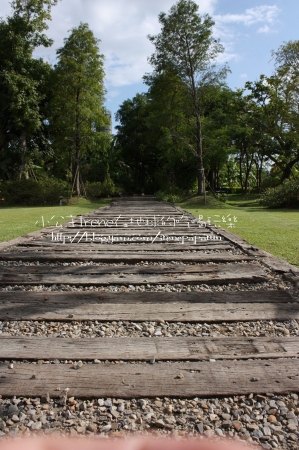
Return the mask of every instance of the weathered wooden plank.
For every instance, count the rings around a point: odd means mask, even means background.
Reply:
[[[195,264],[191,265],[171,264],[167,265],[146,265],[142,266],[130,265],[118,265],[92,266],[88,265],[70,266],[50,266],[46,265],[24,266],[19,266],[17,271],[19,276],[20,275],[49,274],[47,273],[62,275],[69,274],[67,275],[100,274],[117,274],[121,277],[128,274],[183,274],[194,273],[198,274],[215,272],[213,268]],[[13,267],[2,267],[0,270],[0,277],[8,275],[15,274],[17,268]],[[236,256],[229,254],[224,256],[224,261],[227,255],[229,261],[253,260],[255,258],[244,256]],[[218,261],[218,256],[222,262],[221,255],[203,255],[206,256],[216,256],[214,260]],[[251,274],[255,274],[254,270]],[[225,268],[227,266],[221,266]],[[251,270],[249,267],[249,273]]]
[[[56,359],[89,360],[130,360],[146,361],[154,357],[156,361],[175,360],[175,361],[192,360],[226,359],[275,358],[297,357],[299,353],[299,337],[290,337],[286,338],[274,337],[249,338],[239,337],[201,338],[202,337],[158,338],[98,338],[88,339],[84,338],[68,339],[45,337],[28,337],[24,336],[14,337],[0,336],[0,359],[36,360],[45,359]]]
[[[95,305],[123,304],[127,304],[134,308],[140,304],[147,303],[153,304],[158,303],[169,303],[173,304],[178,303],[205,303],[209,304],[214,303],[273,303],[291,303],[295,301],[289,292],[281,290],[257,290],[253,291],[238,291],[206,292],[197,292],[193,291],[187,292],[130,292],[102,292],[84,291],[80,292],[76,291],[45,292],[19,291],[2,291],[0,297],[0,305],[7,305],[16,303],[28,305],[33,304],[37,306],[47,301],[47,306],[53,308],[53,305],[62,305],[75,308],[86,303],[91,308]]]
[[[41,247],[38,251],[26,250],[22,251],[0,252],[0,260],[9,261],[21,261],[60,262],[91,261],[97,262],[116,263],[122,262],[130,264],[131,263],[137,263],[142,261],[157,262],[168,262],[175,261],[201,263],[205,262],[201,253],[193,252],[183,252],[183,248],[181,252],[137,252],[111,252],[107,253],[82,251],[64,252],[63,251],[58,254],[51,251],[44,251]],[[209,262],[212,262],[212,254],[207,255]]]
[[[22,243],[22,246],[18,245],[18,251],[28,251],[41,250],[41,246],[43,251],[71,251],[84,250],[88,251],[115,252],[121,253],[124,251],[129,251],[134,252],[139,251],[146,252],[157,251],[161,252],[178,251],[187,251],[191,250],[194,251],[217,250],[231,250],[234,248],[229,244],[223,243],[223,244],[218,241],[209,241],[209,244],[205,241],[200,241],[195,244],[180,244],[166,243],[154,244],[142,243],[136,244],[132,243],[122,244],[116,243],[106,244],[98,242],[78,243],[74,243],[71,245],[67,245],[54,241],[45,240],[39,241],[34,240],[27,243]]]
[[[5,396],[41,396],[47,393],[52,397],[59,397],[67,388],[69,395],[81,398],[113,397],[120,398],[153,397],[175,396],[184,398],[218,396],[268,392],[270,386],[273,393],[281,393],[294,392],[298,391],[299,373],[299,359],[276,359],[264,361],[226,361],[206,362],[141,364],[137,366],[132,364],[116,364],[84,365],[78,370],[74,370],[69,364],[44,365],[20,364],[15,364],[13,369],[9,369],[7,364],[0,364],[0,395]]]
[[[32,284],[41,284],[45,285],[60,284],[67,284],[91,286],[96,285],[100,285],[104,286],[112,284],[116,285],[123,284],[131,285],[152,284],[167,284],[171,283],[182,284],[199,284],[203,283],[216,285],[239,282],[246,282],[255,283],[267,281],[266,275],[262,268],[258,265],[240,264],[219,264],[217,265],[202,265],[199,273],[149,273],[149,269],[145,274],[106,274],[102,273],[92,274],[84,274],[84,266],[78,266],[76,273],[70,273],[66,274],[60,273],[33,273],[27,274],[19,272],[13,273],[5,270],[1,270],[0,275],[0,284],[4,285],[19,284],[27,285]]]
[[[2,251],[13,246],[15,246],[19,244],[23,244],[29,242],[33,239],[41,236],[40,231],[41,230],[34,232],[33,232],[11,240],[10,241],[0,242],[0,251]]]
[[[121,320],[141,322],[146,321],[158,321],[162,320],[170,322],[210,322],[214,323],[239,321],[284,320],[299,319],[299,303],[266,303],[217,303],[213,304],[203,303],[186,303],[182,302],[168,303],[143,303],[126,304],[116,303],[112,304],[85,302],[79,305],[79,302],[53,303],[46,300],[41,303],[33,302],[29,304],[20,303],[0,304],[0,320],[37,320],[60,321],[88,320],[109,321],[116,321]],[[48,298],[46,292],[44,298]]]

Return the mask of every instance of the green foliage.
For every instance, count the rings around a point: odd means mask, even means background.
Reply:
[[[11,4],[13,9],[12,14],[6,21],[0,18],[0,130],[0,154],[11,150],[11,164],[7,166],[8,172],[7,177],[12,178],[18,170],[20,176],[28,177],[28,169],[27,164],[32,146],[28,143],[36,139],[39,133],[43,134],[44,119],[42,110],[47,91],[47,78],[51,67],[41,59],[32,58],[34,49],[41,45],[49,47],[53,42],[42,32],[48,28],[47,21],[51,19],[50,13],[51,7],[55,5],[58,0],[14,0]]]
[[[149,60],[154,69],[156,76],[168,72],[177,76],[186,89],[185,103],[189,105],[189,125],[192,131],[194,151],[197,159],[198,194],[203,195],[205,189],[204,184],[203,157],[201,111],[202,106],[198,90],[201,85],[206,84],[213,79],[220,78],[226,74],[225,68],[216,74],[212,63],[223,50],[223,46],[213,37],[212,32],[214,24],[212,18],[208,15],[201,16],[198,12],[198,4],[191,0],[179,0],[170,10],[168,15],[164,13],[159,13],[159,21],[161,25],[161,32],[155,36],[149,36],[150,41],[155,45],[155,52]]]
[[[93,182],[91,183],[87,182],[85,188],[87,197],[91,199],[95,199],[102,198],[114,195],[116,191],[116,187],[113,181],[109,178],[108,178],[101,182]]]
[[[65,199],[69,198],[71,194],[71,186],[66,182],[52,178],[45,177],[38,181],[30,179],[11,181],[6,181],[0,184],[0,196],[5,199],[3,203],[5,206],[22,205],[32,206],[55,205],[59,204],[59,198],[61,195]]]
[[[107,143],[100,129],[109,123],[108,118],[103,107],[104,95],[104,57],[99,50],[99,43],[86,23],[81,23],[78,28],[72,29],[69,37],[64,40],[64,46],[57,51],[58,60],[54,72],[54,96],[51,106],[52,110],[51,119],[51,124],[54,140],[53,144],[56,156],[64,167],[65,171],[69,170],[77,195],[81,194],[81,169],[84,159],[105,150]]]
[[[149,132],[148,119],[150,110],[149,107],[149,100],[147,94],[137,94],[133,99],[124,101],[121,105],[116,115],[116,120],[120,123],[116,128],[118,131],[116,138],[116,148],[120,150],[120,157],[123,163],[123,173],[120,179],[123,184],[126,191],[135,193],[148,192],[152,187],[149,178],[153,171],[155,158],[155,149]]]
[[[288,207],[299,208],[299,180],[285,180],[282,185],[275,188],[270,188],[265,191],[262,195],[260,201],[261,204],[269,207],[270,208],[277,208]]]
[[[181,202],[186,196],[186,192],[182,191],[181,189],[173,187],[171,191],[163,191],[161,190],[155,193],[155,195],[158,199],[169,202],[173,203],[177,202]]]

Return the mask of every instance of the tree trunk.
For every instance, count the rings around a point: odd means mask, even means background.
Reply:
[[[299,161],[299,155],[297,158],[293,160],[286,164],[286,165],[282,170],[281,183],[285,180],[290,178],[292,174],[292,169],[295,164]]]
[[[30,178],[29,177],[28,172],[26,165],[26,152],[27,148],[26,141],[26,131],[24,128],[21,133],[20,139],[21,159],[20,171],[19,178],[21,180],[24,174],[25,178],[26,179]]]
[[[80,94],[80,90],[78,89],[76,93],[76,119],[75,128],[76,126],[75,135],[75,157],[76,169],[74,181],[73,185],[75,186],[76,195],[79,197],[81,195],[80,182],[80,159],[81,149],[80,128],[80,115],[79,110]]]
[[[244,193],[243,176],[242,163],[243,155],[241,152],[239,160],[239,179],[242,192],[243,195]]]
[[[251,171],[253,161],[253,157],[251,154],[250,163],[249,160],[249,156],[247,152],[246,150],[246,162],[245,179],[245,193],[247,196],[249,184],[249,178]]]

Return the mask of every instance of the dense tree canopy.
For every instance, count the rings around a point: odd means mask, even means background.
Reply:
[[[21,0],[12,1],[13,14],[5,22],[2,18],[0,22],[0,92],[1,136],[0,140],[1,146],[1,154],[10,160],[15,153],[17,162],[19,162],[19,177],[28,176],[28,157],[27,153],[28,139],[33,138],[37,132],[42,129],[43,121],[43,115],[41,109],[41,105],[46,95],[46,82],[48,78],[50,67],[40,59],[33,58],[33,52],[40,44],[46,47],[51,45],[52,41],[42,32],[48,28],[46,21],[50,19],[51,7],[55,5],[58,0],[29,0],[25,2]]]
[[[155,46],[156,50],[149,60],[154,68],[156,74],[160,74],[166,71],[176,74],[182,82],[186,85],[190,104],[190,113],[193,119],[193,132],[195,144],[195,152],[197,159],[198,181],[198,192],[201,196],[204,191],[204,180],[201,115],[201,106],[200,97],[198,91],[199,86],[210,72],[212,63],[223,49],[222,45],[212,35],[212,28],[214,23],[209,15],[201,16],[198,12],[198,6],[193,0],[179,0],[170,10],[169,14],[160,13],[159,18],[162,28],[161,32],[155,36],[148,37]]]
[[[106,137],[99,131],[108,121],[103,107],[104,91],[104,75],[103,62],[104,58],[99,51],[99,40],[95,38],[88,25],[81,23],[78,28],[73,29],[69,37],[65,39],[63,47],[57,51],[58,61],[54,69],[54,88],[51,114],[53,122],[54,147],[60,155],[68,156],[69,164],[69,169],[77,195],[81,195],[81,159],[88,154],[96,153]]]
[[[153,193],[159,190],[174,196],[189,193],[203,194],[207,188],[213,192],[221,188],[240,189],[246,193],[252,189],[260,192],[268,186],[276,186],[299,177],[299,41],[284,42],[272,55],[275,63],[273,75],[269,76],[261,75],[258,81],[247,82],[243,89],[233,91],[225,83],[227,67],[217,67],[217,58],[224,48],[213,35],[214,20],[208,15],[199,15],[197,3],[192,0],[178,0],[167,13],[159,13],[161,29],[157,35],[148,37],[155,47],[149,61],[153,70],[143,76],[147,91],[123,102],[116,115],[118,123],[114,137],[109,132],[110,117],[104,106],[104,58],[99,49],[100,42],[86,23],[81,23],[65,38],[63,47],[57,50],[57,61],[55,67],[33,56],[37,46],[49,47],[52,43],[45,33],[52,9],[59,0],[12,0],[12,15],[0,20],[0,182],[31,178],[30,182],[39,181],[54,188],[51,198],[55,198],[57,190],[65,192],[72,191],[79,195],[89,190],[94,196],[112,193],[117,190],[129,193]]]

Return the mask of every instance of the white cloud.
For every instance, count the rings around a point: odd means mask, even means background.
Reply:
[[[100,50],[105,56],[106,84],[108,88],[130,85],[141,81],[143,75],[151,69],[146,59],[154,52],[154,47],[147,38],[148,34],[157,34],[160,29],[158,14],[162,11],[167,13],[175,1],[170,0],[116,0],[62,0],[52,10],[52,20],[49,24],[48,36],[54,40],[54,46],[50,49],[40,48],[36,50],[35,55],[42,58],[51,63],[55,63],[56,49],[63,47],[63,39],[69,35],[69,30],[78,26],[80,22],[86,22],[97,38],[101,39]],[[218,0],[196,0],[201,14],[206,13],[213,14]],[[12,12],[8,2],[0,5],[0,15],[4,17]]]
[[[219,15],[215,16],[216,20],[222,23],[242,23],[247,26],[250,26],[259,23],[263,22],[264,23],[273,24],[276,20],[279,14],[280,10],[276,5],[270,6],[262,5],[254,8],[245,9],[245,13],[241,14],[231,14]]]
[[[276,31],[272,29],[267,25],[263,25],[265,26],[259,28],[257,31],[257,33],[266,34],[272,33]]]
[[[276,5],[261,5],[253,8],[246,9],[244,13],[238,14],[232,14],[216,15],[213,17],[215,21],[215,25],[214,29],[216,37],[220,38],[225,48],[225,53],[221,56],[220,61],[225,61],[240,60],[243,58],[234,51],[235,44],[239,37],[245,38],[245,36],[250,37],[244,31],[244,27],[248,28],[258,24],[262,25],[257,29],[257,33],[261,34],[262,33],[267,34],[275,31],[270,27],[276,22],[277,22],[280,11]]]
[[[249,78],[248,77],[247,73],[242,73],[240,76],[240,78],[245,79]]]

